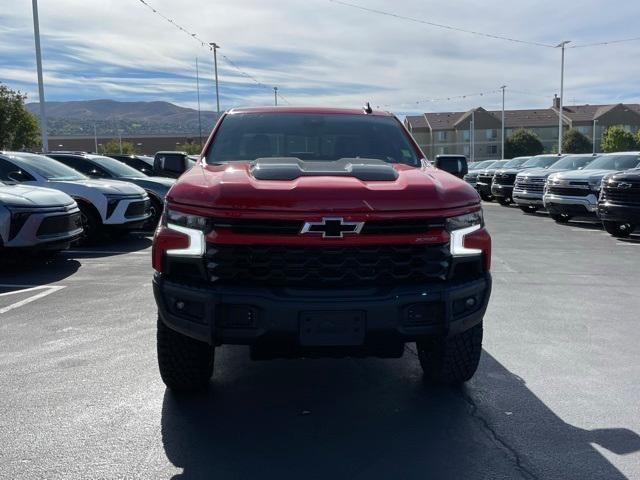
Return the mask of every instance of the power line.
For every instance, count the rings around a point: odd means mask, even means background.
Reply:
[[[161,13],[146,0],[137,0],[143,5],[172,25],[176,28],[184,33],[197,42],[203,47],[213,52],[214,47],[204,40],[196,33],[191,32],[187,29],[170,18]],[[271,87],[258,80],[258,79],[241,68],[230,58],[222,53],[218,53],[219,56],[223,58],[224,61],[241,75],[255,83],[258,87],[271,89]],[[279,94],[278,94],[280,98],[288,104],[291,104]]]
[[[593,43],[574,45],[566,48],[580,48],[596,46],[601,46],[621,43],[635,41],[640,41],[640,37],[635,37],[631,38],[622,39],[607,41]]]
[[[482,92],[459,95],[452,95],[444,97],[438,98],[424,99],[411,102],[401,103],[388,104],[376,105],[376,108],[385,108],[395,106],[409,106],[422,104],[427,103],[440,102],[456,100],[466,99],[470,97],[475,97],[488,95],[501,92],[500,88],[495,90],[493,90]]]
[[[444,29],[480,36],[507,41],[516,43],[532,45],[543,47],[552,48],[555,46],[554,45],[531,41],[518,39],[489,33],[465,29],[449,25],[441,24],[425,20],[376,9],[371,8],[339,0],[329,0],[330,2],[368,12],[400,19]]]

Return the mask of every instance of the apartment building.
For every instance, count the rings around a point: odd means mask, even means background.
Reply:
[[[439,154],[465,154],[469,159],[481,160],[501,157],[501,111],[488,111],[481,107],[464,112],[452,112],[426,113],[422,115],[405,117],[405,124],[427,156],[432,159]],[[562,120],[564,129],[574,128],[593,140],[595,135],[596,149],[600,145],[603,132],[608,126],[621,125],[633,134],[640,129],[640,104],[619,104],[605,105],[583,105],[563,106]],[[554,97],[552,107],[542,109],[505,110],[505,138],[522,127],[536,134],[544,146],[546,152],[551,152],[557,145],[559,105],[559,97]]]

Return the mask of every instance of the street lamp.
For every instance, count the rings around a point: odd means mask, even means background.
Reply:
[[[562,140],[563,118],[562,119],[563,111],[563,93],[564,71],[565,46],[572,41],[563,41],[554,48],[561,48],[561,69],[560,90],[559,113],[558,148],[558,154],[562,154]]]
[[[505,94],[506,84],[500,87],[502,91],[502,106],[501,129],[501,160],[505,158],[504,154],[505,132]]]
[[[593,122],[593,131],[592,135],[593,151],[592,153],[595,154],[596,152],[596,129],[597,119],[594,119]]]
[[[212,47],[214,55],[214,67],[215,79],[216,97],[217,113],[218,117],[220,116],[219,93],[218,73],[217,66],[217,49],[221,47],[214,42],[208,44]]]
[[[40,40],[39,22],[37,0],[32,0],[32,4],[34,28],[35,47],[36,55],[37,72],[39,95],[39,100],[40,118],[42,141],[42,151],[44,152],[48,151],[48,138],[44,91],[42,67]]]
[[[274,101],[276,107],[278,104],[278,99],[277,95],[278,87],[276,86],[273,87],[274,91]]]

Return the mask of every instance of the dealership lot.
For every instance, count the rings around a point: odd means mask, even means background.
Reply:
[[[494,291],[485,323],[485,350],[479,371],[464,389],[428,388],[421,383],[421,370],[411,346],[402,360],[285,360],[251,363],[246,347],[224,347],[217,351],[216,369],[210,392],[194,397],[178,397],[166,391],[158,375],[155,356],[155,305],[151,294],[150,239],[141,235],[115,245],[65,252],[46,266],[35,262],[25,268],[11,267],[0,275],[0,440],[3,478],[22,478],[204,478],[550,478],[640,478],[640,356],[637,319],[640,308],[640,233],[619,241],[587,222],[558,226],[544,214],[524,215],[517,209],[485,203],[486,221],[494,239]]]

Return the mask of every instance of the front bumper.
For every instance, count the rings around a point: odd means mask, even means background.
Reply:
[[[491,290],[491,276],[487,273],[470,282],[415,285],[381,288],[376,287],[344,290],[320,290],[226,286],[195,287],[168,281],[160,274],[154,275],[153,286],[160,317],[167,326],[189,337],[212,344],[255,344],[259,342],[284,339],[303,345],[317,341],[326,346],[359,346],[374,338],[400,342],[413,341],[427,335],[454,335],[470,328],[481,322],[487,307]],[[341,330],[346,322],[359,332],[332,336],[330,332],[315,332],[318,323],[330,323],[328,330]],[[469,307],[465,302],[471,298],[475,298],[475,306]],[[307,334],[307,325],[314,325],[314,334]]]
[[[502,185],[493,183],[491,186],[491,195],[498,198],[512,198],[513,188],[515,188],[511,185]]]
[[[543,203],[548,212],[552,214],[565,214],[575,216],[595,216],[597,208],[597,196],[591,192],[586,196],[565,196],[549,194],[543,194]]]
[[[521,205],[543,206],[543,194],[539,192],[530,192],[523,190],[519,190],[514,188],[512,195],[512,199],[516,204]]]
[[[608,202],[599,202],[597,206],[597,215],[601,220],[636,224],[640,224],[640,206],[630,206],[613,204]]]
[[[134,230],[142,227],[151,216],[150,208],[151,204],[148,196],[133,196],[135,197],[121,199],[114,210],[103,222],[105,227],[121,230]],[[129,214],[131,206],[140,205],[139,213]]]
[[[476,185],[476,189],[478,193],[482,195],[491,196],[491,184],[482,182],[477,182]]]
[[[70,244],[79,239],[82,232],[82,227],[78,224],[80,212],[77,207],[72,207],[62,213],[58,207],[53,211],[47,211],[51,209],[45,209],[41,211],[33,211],[17,233],[15,237],[5,242],[3,247],[12,248],[49,249],[58,250],[67,248]],[[46,222],[54,220],[66,224],[65,227],[53,232],[42,231],[42,227]],[[78,219],[73,222],[72,219]]]

